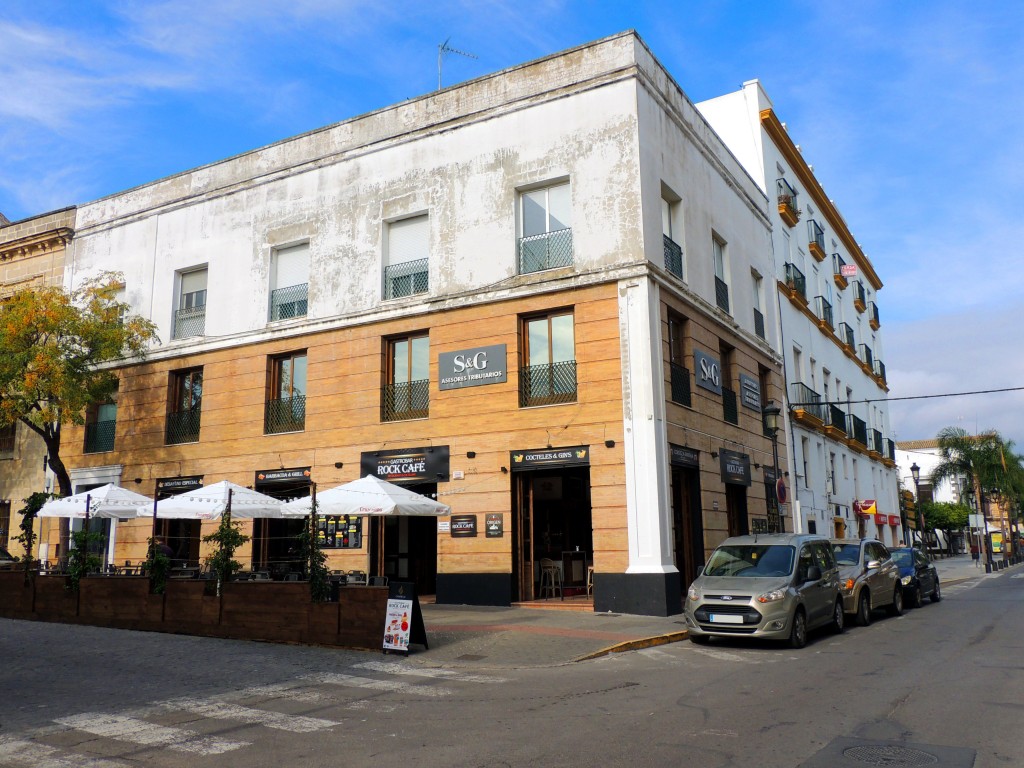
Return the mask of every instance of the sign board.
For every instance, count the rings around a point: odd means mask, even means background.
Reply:
[[[776,482],[775,487],[777,500],[781,504],[785,504],[788,498],[787,489],[784,480],[781,476]]]
[[[450,533],[452,538],[473,537],[477,536],[477,515],[452,515],[450,519],[451,521]]]
[[[670,465],[677,466],[699,468],[699,451],[691,448],[670,444]]]
[[[421,644],[428,649],[425,628],[414,584],[409,582],[392,582],[389,586],[389,596],[387,601],[382,648],[384,652],[393,651],[408,654],[410,644]]]
[[[468,349],[449,353],[441,353],[438,357],[438,373],[439,387],[441,391],[507,382],[507,358],[506,345],[501,344]]]
[[[257,471],[255,475],[255,480],[259,485],[282,484],[309,484],[311,475],[310,467],[305,467],[286,469],[273,469]]]
[[[722,394],[721,368],[719,360],[697,349],[693,349],[696,385],[720,395]]]
[[[843,277],[852,277],[856,276],[858,270],[856,264],[842,264],[840,267],[840,275]]]
[[[767,514],[768,533],[782,533],[782,526],[781,516],[778,509],[769,508]]]
[[[969,514],[969,527],[974,528],[985,528],[985,523],[983,514]]]
[[[541,468],[589,465],[589,446],[574,446],[563,448],[522,450],[510,452],[511,471],[522,471]]]
[[[486,538],[499,538],[503,537],[503,513],[487,513],[485,519]]]
[[[361,477],[369,474],[395,484],[449,482],[450,453],[448,445],[365,452],[361,454],[360,465]]]
[[[989,535],[991,543],[991,550],[993,554],[998,554],[1002,553],[1004,544],[1004,538],[1002,532],[991,532]]]
[[[761,397],[760,382],[756,379],[745,374],[739,374],[740,399],[743,406],[761,413]]]
[[[752,485],[749,455],[720,448],[719,455],[721,479],[725,484],[738,484],[748,486]]]
[[[437,520],[437,529],[438,533],[445,533],[450,532],[450,520]]]
[[[769,529],[768,523],[767,519],[761,518],[752,518],[751,523],[752,533],[757,534],[767,534]]]
[[[203,487],[203,475],[196,475],[194,476],[168,478],[158,478],[156,481],[156,498],[161,499],[166,498]]]

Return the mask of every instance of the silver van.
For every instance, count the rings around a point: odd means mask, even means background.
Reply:
[[[748,637],[785,640],[795,649],[806,645],[808,631],[827,624],[838,634],[844,630],[844,611],[837,566],[829,540],[822,536],[807,534],[774,534],[770,535],[748,535],[729,538],[714,551],[700,574],[688,589],[684,605],[684,614],[690,639],[696,643],[705,643],[712,637]]]

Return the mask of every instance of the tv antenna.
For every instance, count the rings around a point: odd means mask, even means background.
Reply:
[[[442,89],[442,70],[444,55],[451,53],[458,54],[471,59],[479,59],[476,55],[453,48],[449,45],[450,37],[438,46],[438,90]]]

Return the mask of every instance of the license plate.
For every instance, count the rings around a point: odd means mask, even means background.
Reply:
[[[713,623],[718,623],[743,624],[743,617],[739,615],[729,614],[710,614],[710,621]]]

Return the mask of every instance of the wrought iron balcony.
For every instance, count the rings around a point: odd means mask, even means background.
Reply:
[[[781,217],[786,224],[791,227],[795,226],[800,217],[800,213],[797,202],[797,192],[793,188],[784,178],[777,179],[777,199],[778,211]]]
[[[729,289],[727,284],[720,278],[716,276],[715,281],[716,300],[717,306],[725,312],[729,312]]]
[[[765,339],[765,324],[764,315],[756,307],[754,310],[754,322],[755,332],[758,337]]]
[[[527,407],[575,402],[577,398],[577,389],[576,360],[563,362],[523,367],[520,371],[520,407]]]
[[[869,317],[869,323],[873,329],[877,330],[880,326],[879,311],[877,305],[874,301],[868,302],[867,312]]]
[[[865,447],[867,446],[867,424],[861,419],[850,413],[847,422],[847,435],[854,441]]]
[[[825,413],[825,421],[826,431],[833,431],[845,436],[847,432],[847,416],[845,412],[837,406],[833,404],[828,404]]]
[[[682,263],[682,250],[680,245],[678,244],[667,235],[663,235],[664,263],[667,270],[681,279],[683,278]]]
[[[886,438],[884,446],[884,456],[891,461],[895,462],[896,458],[895,453],[896,450],[894,441],[890,439]]]
[[[851,349],[856,349],[855,338],[853,327],[844,322],[839,324],[838,335],[840,339],[845,345]]]
[[[276,289],[271,292],[270,320],[274,321],[307,316],[308,306],[308,283]]]
[[[823,424],[825,420],[825,411],[821,395],[802,383],[798,382],[791,385],[792,409],[796,418],[803,418],[807,414]]]
[[[735,425],[739,425],[739,419],[737,401],[737,395],[735,391],[722,386],[723,408],[723,415],[724,421]]]
[[[843,268],[847,264],[840,254],[837,252],[832,254],[833,273],[834,282],[840,290],[845,289],[848,285],[848,279],[843,273]]]
[[[561,267],[571,266],[573,262],[573,255],[572,232],[571,227],[559,230],[521,238],[519,242],[519,274],[524,274]]]
[[[874,372],[874,359],[872,350],[867,344],[861,344],[859,347],[859,356],[861,360],[868,369]]]
[[[673,402],[690,407],[692,405],[691,396],[690,375],[690,371],[684,367],[675,363],[670,363],[670,379],[671,399]]]
[[[303,431],[305,423],[306,395],[297,395],[290,398],[275,399],[267,401],[265,408],[265,434],[274,434]]]
[[[429,416],[429,380],[418,380],[410,382],[388,384],[383,388],[382,407],[382,421],[386,422],[424,418]]]
[[[394,299],[427,292],[429,288],[428,259],[420,259],[387,266],[384,270],[385,299]]]
[[[880,360],[876,358],[874,362],[874,372],[875,376],[879,378],[883,383],[887,383],[886,372],[886,368],[884,363]]]
[[[176,310],[173,334],[173,339],[179,339],[203,336],[205,332],[205,305],[195,307]]]
[[[854,297],[854,305],[858,312],[864,312],[866,309],[866,292],[862,282],[859,280],[853,281]]]
[[[170,445],[175,444],[198,442],[200,433],[201,409],[197,408],[169,413],[167,418],[166,435],[166,444]]]
[[[785,263],[785,281],[790,291],[790,296],[799,298],[805,304],[807,303],[806,282],[806,278],[800,269],[795,264],[789,263]]]
[[[116,427],[116,419],[86,423],[85,430],[85,438],[84,453],[90,453],[108,452],[113,451]]]
[[[883,439],[881,431],[872,428],[869,432],[869,441],[868,446],[869,450],[877,453],[882,454],[884,449],[883,444]]]
[[[831,303],[823,296],[817,296],[815,300],[817,316],[822,323],[830,329],[834,328],[833,321],[833,308]]]
[[[808,248],[812,256],[819,262],[823,261],[826,257],[824,230],[813,220],[808,220],[808,235],[809,239]]]

